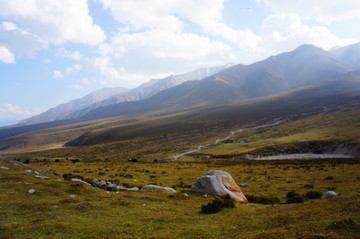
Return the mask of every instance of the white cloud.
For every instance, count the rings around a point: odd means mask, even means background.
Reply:
[[[360,20],[360,1],[356,0],[315,0],[317,1],[311,0],[256,0],[259,2],[263,2],[269,8],[274,11],[278,13],[292,12],[296,13],[305,19],[313,19],[321,23],[330,24],[334,22],[340,21],[351,20]]]
[[[48,44],[35,35],[25,30],[18,28],[16,24],[7,21],[0,24],[0,44],[6,45],[10,51],[14,52],[15,55],[22,57],[33,57],[37,51],[46,49]]]
[[[9,104],[8,103],[0,106],[0,117],[2,121],[9,120],[18,120],[23,119],[29,117],[33,115],[39,114],[45,111],[47,109],[41,108],[39,108],[25,107],[17,105]]]
[[[223,0],[198,0],[162,1],[154,0],[142,1],[124,0],[120,1],[110,0],[97,0],[103,3],[104,8],[110,9],[113,18],[125,25],[112,35],[110,41],[102,44],[99,48],[100,57],[95,60],[94,68],[99,69],[104,77],[101,82],[117,80],[137,82],[141,79],[148,80],[157,75],[163,75],[171,73],[182,73],[200,67],[220,65],[232,62],[238,62],[240,57],[245,58],[245,54],[239,54],[240,51],[258,50],[257,46],[262,40],[248,29],[234,29],[226,25],[222,20]],[[187,26],[196,24],[201,30],[196,33],[187,31]]]
[[[17,28],[16,24],[11,22],[4,21],[3,23],[2,21],[2,27],[6,30],[16,30]]]
[[[56,79],[64,77],[63,76],[62,72],[58,70],[55,70],[53,73],[53,78]]]
[[[266,50],[267,52],[277,53],[291,50],[302,44],[313,44],[327,50],[335,46],[342,46],[357,42],[352,39],[346,39],[338,37],[331,33],[326,27],[318,26],[311,27],[302,23],[300,17],[294,13],[281,13],[283,14],[270,15],[264,20],[261,31],[261,37],[266,40],[263,41],[262,45]]]
[[[124,0],[120,1],[110,0],[97,0],[103,2],[104,8],[110,8],[113,17],[118,21],[132,26],[135,30],[144,28],[152,30],[156,29],[164,32],[173,33],[180,33],[186,25],[185,20],[190,21],[200,26],[205,32],[231,42],[241,49],[249,47],[256,49],[257,44],[262,40],[254,33],[248,29],[234,29],[226,25],[222,20],[222,13],[224,0],[199,0],[195,1],[191,0],[165,1],[152,0],[142,1]]]
[[[129,72],[124,68],[120,66],[118,67],[114,65],[114,61],[110,57],[106,56],[104,57],[98,57],[93,59],[89,58],[87,63],[90,70],[94,71],[95,74],[100,74],[95,78],[98,78],[97,82],[105,86],[112,86],[120,84],[125,84],[129,85],[136,86],[140,84],[153,78],[162,78],[173,73],[169,72],[163,70],[159,72],[143,72],[139,73],[133,72]]]
[[[182,73],[199,67],[221,65],[234,60],[236,57],[231,46],[219,41],[212,40],[195,34],[168,32],[158,29],[154,29],[143,32],[133,33],[120,33],[114,36],[109,43],[103,44],[100,50],[103,56],[91,60],[92,68],[100,71],[104,77],[102,81],[121,81],[134,84],[143,82],[160,75],[163,76],[174,73]]]
[[[86,77],[84,77],[79,81],[83,84],[88,84],[89,83],[89,79]]]
[[[70,42],[83,43],[92,45],[100,43],[106,38],[105,34],[101,28],[93,23],[86,0],[79,0],[75,1],[69,0],[54,0],[50,1],[34,0],[30,1],[16,0],[10,1],[0,1],[0,17],[11,20],[2,23],[0,26],[0,43],[9,46],[9,49],[22,57],[31,57],[38,51],[46,49],[49,44],[60,44],[66,42]]]
[[[0,62],[7,63],[7,64],[11,63],[15,63],[15,58],[12,52],[9,51],[6,47],[2,46],[0,46]]]
[[[65,72],[69,74],[70,73],[77,71],[80,71],[82,69],[82,65],[80,64],[75,64],[71,65],[72,66],[66,68],[65,71]]]
[[[80,61],[82,57],[82,56],[79,51],[69,51],[63,47],[59,48],[58,48],[56,52],[56,57],[64,59],[65,58],[71,59],[76,61]]]
[[[71,87],[75,89],[84,90],[84,87],[78,84],[73,85]]]

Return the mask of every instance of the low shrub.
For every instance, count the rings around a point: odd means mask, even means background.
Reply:
[[[288,203],[300,203],[304,202],[304,199],[300,196],[301,195],[297,193],[293,190],[291,191],[286,194],[287,202]]]
[[[275,204],[280,203],[280,199],[278,197],[272,196],[263,196],[249,195],[245,195],[249,202],[253,203],[266,204]]]
[[[216,198],[212,201],[205,205],[202,205],[201,208],[201,213],[208,214],[212,214],[216,213],[220,211],[224,208],[234,208],[235,206],[235,204],[229,196],[222,198]]]
[[[313,191],[309,191],[305,194],[305,198],[310,199],[317,199],[321,198],[322,194],[321,192]]]

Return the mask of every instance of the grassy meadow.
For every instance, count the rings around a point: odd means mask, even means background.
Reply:
[[[186,113],[180,113],[175,116],[160,116],[154,119],[138,119],[130,123],[126,121],[120,123],[96,121],[95,127],[82,123],[80,128],[72,132],[71,128],[75,124],[32,132],[23,139],[32,142],[31,149],[22,151],[21,135],[9,139],[18,142],[18,152],[0,158],[0,238],[8,239],[19,238],[154,238],[274,238],[325,239],[360,238],[360,158],[284,160],[249,160],[235,156],[245,154],[262,155],[293,151],[306,152],[328,147],[332,142],[357,146],[360,142],[359,100],[348,104],[312,110],[305,114],[293,114],[284,122],[275,126],[245,130],[231,137],[235,142],[214,144],[192,154],[186,155],[173,162],[168,161],[174,155],[227,136],[233,129],[248,128],[278,120],[286,115],[279,106],[278,113],[267,119],[268,112],[263,112],[245,104],[242,109],[221,107],[209,116],[208,111],[199,112],[191,117]],[[201,206],[210,203],[214,198],[190,192],[191,186],[199,176],[213,169],[223,170],[230,173],[238,185],[247,184],[240,188],[251,201],[246,204],[236,204],[235,208],[223,210],[214,214],[200,214]],[[126,191],[110,192],[78,182],[64,180],[64,174],[90,181],[96,179],[110,181],[124,187],[141,187],[148,184],[173,187],[178,193],[166,193],[146,191]],[[77,135],[83,132],[88,132],[78,139],[79,146],[67,147],[59,146],[47,150],[41,143],[37,149],[37,141],[53,143],[62,141],[72,134]],[[320,195],[330,189],[340,196],[329,199],[313,199],[306,195]],[[288,193],[295,191],[304,202],[289,203]],[[29,168],[38,171],[50,179],[37,179],[34,173],[24,172]],[[131,158],[136,158],[138,162],[127,162]],[[102,130],[100,124],[109,124]],[[76,164],[71,159],[80,159]]]
[[[311,160],[307,162],[291,161],[269,161],[265,162],[217,160],[208,161],[135,163],[129,162],[85,162],[73,163],[65,158],[56,158],[27,164],[30,168],[38,170],[43,175],[47,175],[50,179],[39,179],[34,177],[34,173],[26,173],[27,166],[17,166],[4,159],[0,160],[0,166],[10,169],[0,168],[0,238],[186,238],[358,238],[360,227],[360,207],[359,203],[360,183],[360,167],[359,160]],[[190,192],[190,188],[197,178],[210,169],[220,169],[230,173],[238,184],[246,183],[250,186],[241,188],[245,195],[269,198],[276,197],[280,199],[280,203],[270,204],[251,203],[245,204],[238,204],[232,209],[225,209],[215,214],[200,214],[200,207],[214,199]],[[61,180],[62,174],[72,174],[77,177],[82,177],[86,180],[99,179],[111,181],[123,186],[132,187],[141,187],[149,183],[176,188],[177,193],[166,193],[146,191],[128,191],[110,192],[78,182]],[[305,199],[304,203],[286,204],[286,194],[293,190],[303,196],[310,191],[324,192],[331,189],[335,191],[341,196],[330,199]],[[35,189],[35,193],[28,193],[29,189]]]

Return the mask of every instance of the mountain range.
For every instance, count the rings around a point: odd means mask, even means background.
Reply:
[[[100,107],[116,104],[123,102],[136,101],[145,99],[161,91],[178,85],[184,82],[192,80],[199,80],[216,73],[228,67],[228,65],[218,67],[201,68],[190,72],[178,75],[172,75],[162,79],[153,79],[131,90],[119,87],[117,88],[106,88],[98,90],[87,95],[82,98],[73,100],[50,109],[45,112],[21,121],[19,124],[31,124],[55,121],[60,120],[74,119],[79,118],[91,111]]]
[[[96,91],[82,98],[74,100],[50,109],[39,115],[23,120],[18,124],[34,124],[61,120],[98,118],[117,115],[123,113],[158,110],[164,109],[176,111],[180,109],[190,108],[204,105],[223,104],[235,102],[242,100],[270,95],[319,82],[325,79],[335,78],[353,70],[360,69],[360,43],[358,43],[328,52],[311,45],[303,45],[291,52],[283,53],[249,65],[236,65],[232,67],[226,66],[199,69],[179,75],[172,75],[162,79],[153,79],[131,90],[127,90],[123,88],[107,88]]]
[[[44,113],[24,121],[19,125],[4,128],[0,128],[0,151],[11,148],[54,144],[70,146],[96,144],[154,133],[158,134],[188,129],[195,129],[210,125],[218,127],[243,122],[263,120],[294,114],[320,112],[322,107],[343,104],[359,100],[360,92],[360,68],[358,64],[360,57],[360,47],[359,43],[331,51],[326,51],[312,45],[303,45],[292,51],[279,54],[249,65],[238,65],[196,70],[182,75],[172,76],[157,80],[152,80],[132,90],[128,90],[120,88],[112,89],[103,89],[85,97],[54,108]]]
[[[156,111],[176,112],[186,109],[203,107],[204,106],[226,104],[233,103],[248,99],[266,96],[283,92],[303,86],[310,85],[329,79],[340,77],[350,71],[355,70],[355,68],[347,64],[332,57],[331,53],[323,50],[312,45],[303,45],[291,52],[283,53],[249,65],[236,65],[198,81],[188,81],[174,87],[170,88],[141,101],[125,102],[98,108],[84,115],[82,119],[90,119],[114,116],[122,114],[135,114]]]

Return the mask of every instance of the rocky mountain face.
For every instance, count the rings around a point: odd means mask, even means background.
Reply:
[[[93,104],[83,109],[79,110],[72,115],[71,114],[71,118],[79,118],[98,108],[118,104],[124,102],[131,102],[146,99],[162,91],[176,86],[188,81],[199,80],[214,74],[229,67],[226,65],[220,67],[202,68],[194,70],[194,71],[178,75],[172,75],[162,79],[153,79],[125,93],[121,93],[108,98],[102,101]]]
[[[214,105],[233,103],[248,99],[272,95],[294,89],[299,87],[311,85],[329,79],[337,78],[353,70],[353,67],[345,63],[334,58],[330,53],[312,45],[303,45],[293,51],[270,57],[262,61],[254,63],[250,65],[236,65],[221,71],[215,74],[198,81],[187,81],[175,87],[162,91],[155,95],[144,100],[131,102],[125,102],[97,108],[84,115],[84,119],[98,118],[123,114],[135,114],[153,111],[179,111],[185,109]]]
[[[351,45],[340,48],[337,49],[331,52],[333,56],[337,59],[345,62],[353,67],[358,70],[360,70],[360,42]]]
[[[113,95],[117,95],[117,94],[126,92],[129,90],[121,87],[116,88],[104,88],[93,92],[79,99],[76,99],[69,102],[50,109],[43,113],[29,118],[21,121],[19,124],[29,124],[46,122],[60,120],[68,119],[72,114],[78,110],[82,109],[92,104],[103,100]]]
[[[229,67],[227,66],[205,68],[197,69],[191,72],[178,75],[172,75],[162,79],[153,79],[131,90],[119,87],[115,88],[105,88],[91,93],[82,98],[73,100],[50,109],[43,113],[29,118],[22,121],[18,124],[34,124],[62,120],[75,119],[80,117],[97,108],[110,105],[117,104],[122,102],[135,101],[145,99],[161,91],[178,85],[184,82],[192,80],[199,80]]]

